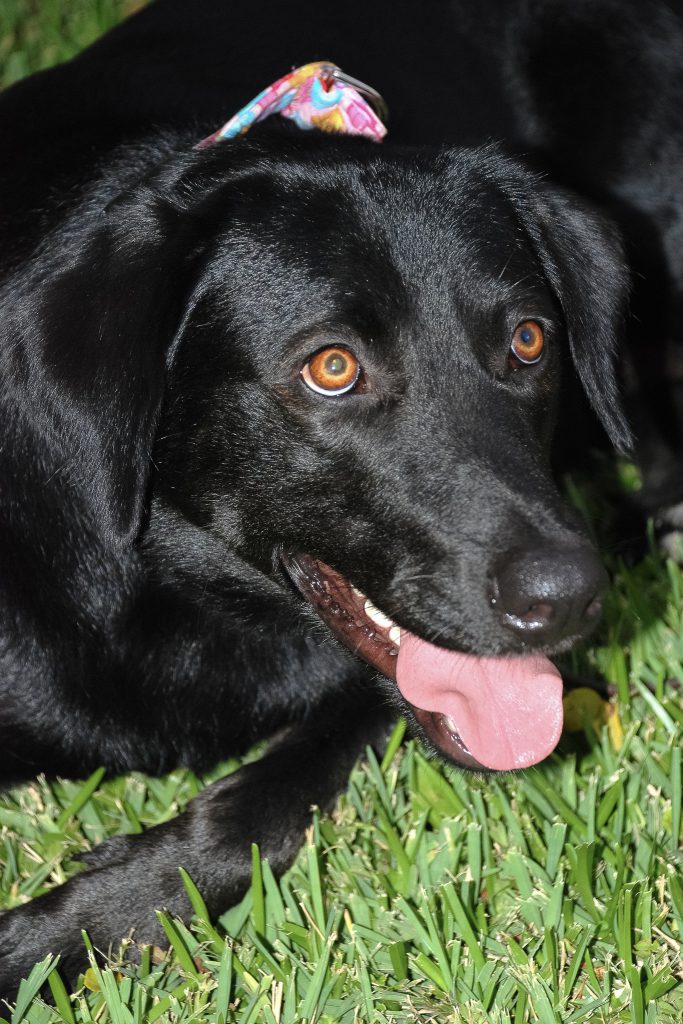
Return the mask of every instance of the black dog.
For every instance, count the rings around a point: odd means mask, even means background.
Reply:
[[[160,0],[71,63],[17,85],[0,103],[2,226],[2,445],[0,449],[0,745],[5,785],[43,771],[77,776],[96,768],[161,772],[179,764],[201,769],[266,737],[280,736],[263,759],[204,792],[183,816],[146,834],[112,840],[89,856],[90,871],[0,919],[0,990],[7,993],[40,956],[61,951],[67,972],[82,966],[81,927],[101,949],[135,928],[138,941],[156,940],[155,907],[188,912],[177,867],[186,867],[216,914],[240,896],[249,878],[249,843],[257,841],[277,872],[291,862],[313,803],[328,807],[364,746],[380,741],[397,708],[438,752],[464,766],[487,770],[532,764],[553,749],[561,726],[560,679],[546,656],[565,650],[595,625],[606,578],[595,553],[554,485],[548,460],[555,426],[577,379],[617,448],[631,440],[617,397],[613,355],[628,286],[622,248],[608,220],[486,141],[493,136],[560,162],[565,183],[582,178],[584,159],[567,160],[568,112],[557,81],[553,111],[535,105],[533,88],[547,100],[545,75],[583,54],[582,44],[547,54],[557,8],[486,4],[491,21],[435,5],[417,22],[402,6],[375,4],[362,46],[355,41],[364,5],[348,2],[345,27],[321,6],[273,6],[267,25],[252,4]],[[241,139],[196,150],[195,144],[290,66],[326,56],[385,92],[393,117],[385,145],[266,122]],[[619,64],[671,16],[664,7],[648,19],[649,35],[628,16],[619,45],[609,49],[609,5],[574,26],[605,47],[603,96],[621,89]],[[623,152],[599,160],[582,190],[599,198],[616,179],[635,211],[646,140],[641,127],[626,158],[628,89],[618,125]],[[679,257],[646,201],[636,212],[667,259],[670,283]],[[656,67],[655,43],[641,58]]]

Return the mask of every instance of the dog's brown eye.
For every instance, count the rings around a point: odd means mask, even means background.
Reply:
[[[352,352],[345,348],[333,346],[322,349],[313,355],[306,363],[302,369],[301,376],[305,384],[312,390],[318,393],[330,396],[340,395],[351,391],[358,382],[361,371],[360,364]]]
[[[532,364],[538,362],[543,354],[544,346],[544,335],[541,326],[535,321],[529,320],[523,322],[516,327],[511,344],[511,356],[513,360],[523,364]]]

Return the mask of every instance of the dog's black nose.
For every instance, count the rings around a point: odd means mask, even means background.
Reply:
[[[501,566],[493,582],[492,605],[499,613],[504,626],[530,642],[548,644],[585,632],[595,623],[602,609],[602,597],[608,581],[605,571],[592,550],[586,547],[566,548],[554,548],[546,547],[517,553]]]

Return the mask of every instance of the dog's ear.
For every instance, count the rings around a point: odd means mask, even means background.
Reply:
[[[567,328],[572,360],[590,403],[613,444],[620,452],[628,453],[632,446],[633,438],[622,407],[615,365],[619,336],[624,325],[629,289],[629,278],[620,237],[611,222],[571,193],[548,187],[541,202],[544,208],[541,218],[531,217],[526,226],[542,256],[547,277],[562,307]]]
[[[59,426],[57,438],[47,437],[44,443],[54,461],[61,460],[59,473],[72,481],[93,527],[112,545],[128,545],[139,533],[151,469],[152,448],[163,395],[167,363],[192,293],[196,262],[195,227],[185,211],[160,197],[158,189],[142,185],[95,213],[86,209],[75,228],[63,232],[44,259],[49,266],[36,293],[31,318],[37,329],[32,343],[39,349],[49,393],[42,401],[52,403]]]
[[[147,176],[111,195],[101,195],[112,183],[94,186],[82,199],[79,207],[49,237],[41,252],[21,274],[21,302],[13,300],[11,330],[24,335],[26,348],[39,370],[30,375],[31,405],[48,416],[34,416],[34,429],[43,433],[40,445],[46,459],[40,470],[50,479],[68,480],[88,526],[114,546],[127,546],[138,537],[144,516],[152,470],[152,452],[165,389],[166,374],[203,285],[207,251],[223,228],[236,186],[251,176],[256,166],[267,176],[270,167],[257,144],[241,142],[177,152],[160,137],[151,156],[158,162]],[[132,162],[117,172],[135,178],[139,168]]]

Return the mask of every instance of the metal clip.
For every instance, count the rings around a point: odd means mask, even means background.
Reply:
[[[371,87],[357,79],[347,74],[337,66],[331,63],[325,64],[322,70],[333,79],[350,86],[354,88],[366,98],[370,102],[374,109],[376,114],[385,125],[388,123],[389,115],[388,107],[384,99],[381,94]]]

